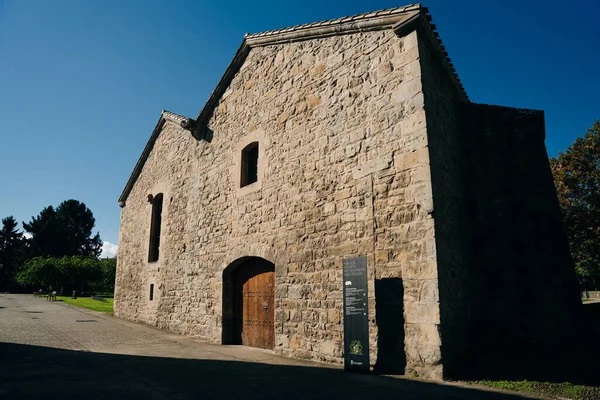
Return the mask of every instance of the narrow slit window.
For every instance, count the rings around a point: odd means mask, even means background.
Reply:
[[[154,301],[153,300],[154,284],[150,284],[149,299],[150,301]]]
[[[163,194],[161,193],[155,196],[152,200],[152,211],[150,233],[149,253],[148,258],[148,262],[156,262],[159,258],[160,236],[161,229],[161,225],[163,202]]]
[[[245,147],[242,151],[241,186],[242,187],[249,185],[258,181],[258,169],[259,147],[259,142],[253,142]]]

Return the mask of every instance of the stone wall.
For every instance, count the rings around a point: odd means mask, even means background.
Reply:
[[[458,112],[460,103],[466,101],[465,95],[455,82],[433,42],[435,39],[427,28],[423,27],[419,30],[419,43],[423,88],[427,118],[427,127],[429,147],[431,158],[431,176],[433,191],[433,207],[430,211],[435,221],[436,256],[438,269],[439,293],[436,299],[439,303],[441,323],[436,326],[438,333],[443,339],[441,353],[435,353],[436,362],[443,363],[444,375],[449,376],[457,358],[463,354],[469,344],[471,331],[472,273],[468,237],[470,226],[465,206],[465,159],[464,136],[458,125]],[[438,336],[433,343],[441,343]],[[423,357],[420,353],[412,357]],[[407,350],[410,359],[412,353]]]
[[[380,339],[376,317],[376,281],[403,279],[405,308],[392,298],[389,316],[405,315],[407,325],[405,345],[420,354],[408,363],[424,377],[440,378],[438,325],[439,317],[431,188],[423,96],[416,32],[399,39],[392,31],[369,32],[253,48],[214,111],[209,123],[212,141],[196,141],[173,120],[165,124],[122,210],[115,308],[117,316],[218,343],[222,337],[222,273],[225,268],[241,256],[259,256],[274,263],[276,279],[275,352],[290,356],[337,363],[342,361],[343,344],[342,285],[341,258],[366,255],[368,259],[371,361],[377,362],[378,341],[391,341],[388,347],[402,349],[402,323],[382,323],[388,332]],[[151,206],[145,196],[164,192],[163,223],[159,262],[146,263]],[[258,183],[239,189],[239,148],[254,140],[259,140],[261,177]],[[406,363],[400,351],[385,363],[400,366]],[[149,302],[147,293],[150,282],[155,284],[155,301]]]
[[[506,359],[524,348],[546,348],[564,345],[575,337],[581,310],[581,301],[562,223],[562,219],[544,144],[544,118],[542,112],[470,103],[462,106],[462,126],[467,136],[468,150],[468,191],[467,204],[473,227],[472,244],[474,259],[473,313],[477,329],[476,341],[472,344]]]

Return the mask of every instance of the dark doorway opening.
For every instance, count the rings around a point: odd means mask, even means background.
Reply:
[[[272,349],[274,345],[274,313],[275,305],[274,301],[275,283],[274,264],[262,258],[256,257],[245,257],[235,261],[226,268],[223,273],[223,321],[222,344],[237,344],[268,349]]]
[[[405,333],[403,308],[404,304],[404,295],[403,282],[401,278],[389,278],[385,279],[375,279],[375,286],[376,308],[376,321],[379,333],[377,346],[378,348],[377,360],[374,368],[374,372],[380,374],[404,374],[406,365],[406,356],[404,342]]]

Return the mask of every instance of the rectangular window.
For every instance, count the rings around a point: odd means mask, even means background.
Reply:
[[[150,284],[149,300],[152,301],[153,301],[154,284]]]
[[[156,262],[159,258],[160,237],[163,202],[163,194],[161,193],[155,196],[152,200],[152,213],[151,217],[150,238],[148,260],[148,262]]]
[[[259,147],[259,142],[253,142],[247,146],[242,150],[241,179],[241,187],[249,185],[258,181],[258,169]]]

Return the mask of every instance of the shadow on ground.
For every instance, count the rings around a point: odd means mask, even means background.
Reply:
[[[119,398],[136,399],[256,399],[260,398],[295,399],[388,399],[392,398],[413,399],[518,399],[523,397],[459,387],[385,377],[349,374],[341,370],[327,368],[273,365],[245,362],[147,357],[73,351],[60,349],[7,343],[0,343],[0,398],[13,399],[115,399]]]
[[[593,386],[600,386],[600,374],[598,370],[598,362],[600,358],[600,345],[598,341],[600,337],[600,302],[585,304],[582,308],[584,322],[580,330],[577,343],[561,348],[552,348],[538,347],[533,343],[519,346],[508,343],[501,343],[498,338],[491,342],[495,345],[485,348],[474,348],[463,359],[452,378],[459,380],[480,380],[484,379],[520,381],[524,380],[561,383],[566,382],[577,384]]]

